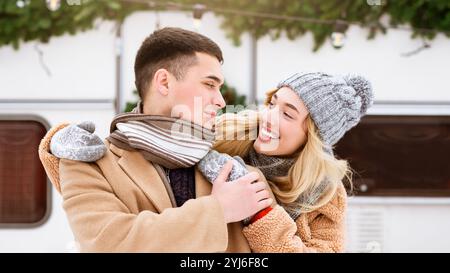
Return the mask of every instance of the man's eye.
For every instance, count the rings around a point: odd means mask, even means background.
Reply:
[[[215,85],[210,83],[206,83],[204,84],[210,88],[215,88]]]

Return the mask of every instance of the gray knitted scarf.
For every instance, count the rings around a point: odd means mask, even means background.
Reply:
[[[180,119],[162,116],[142,114],[142,107],[140,102],[132,112],[120,114],[112,121],[110,130],[111,134],[107,139],[112,143],[120,148],[127,150],[137,150],[148,160],[170,169],[185,168],[196,165],[208,152],[211,148],[214,140],[214,133],[213,131],[189,121]]]
[[[288,173],[290,168],[295,162],[296,158],[284,157],[269,156],[256,152],[253,147],[249,150],[248,159],[251,166],[258,167],[264,175],[266,179],[270,180],[274,177],[286,176]]]
[[[253,166],[261,170],[267,180],[273,181],[275,177],[287,176],[290,168],[295,162],[297,158],[270,156],[258,153],[252,147],[249,152],[248,157],[248,162]],[[296,201],[287,204],[285,203],[279,202],[280,204],[287,212],[294,221],[299,217],[302,212],[302,205],[314,205],[318,200],[326,189],[328,185],[328,181],[324,180],[316,187],[300,195]]]

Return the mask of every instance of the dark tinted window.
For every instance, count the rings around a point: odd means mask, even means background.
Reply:
[[[351,166],[357,173],[354,177],[354,182],[357,195],[392,196],[450,196],[450,116],[365,116],[359,125],[348,132],[336,147],[336,154],[340,157],[349,160]]]
[[[39,160],[38,153],[38,145],[46,132],[46,128],[39,122],[31,120],[4,120],[0,119],[0,224],[21,224],[25,223],[29,224],[38,222],[45,217],[47,210],[48,187],[46,174]]]

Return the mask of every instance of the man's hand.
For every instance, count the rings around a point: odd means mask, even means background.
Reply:
[[[72,124],[57,132],[52,138],[50,145],[50,149],[53,155],[59,158],[62,158],[87,162],[94,162],[103,157],[106,151],[106,147],[100,138],[100,137],[94,134],[95,126],[92,122],[87,121],[76,125]]]
[[[214,181],[211,195],[217,198],[223,209],[226,223],[238,222],[246,218],[271,205],[273,201],[268,190],[266,188],[266,183],[257,180],[260,178],[258,173],[252,172],[230,183],[226,182],[233,165],[233,161],[228,161],[222,169],[216,180]]]

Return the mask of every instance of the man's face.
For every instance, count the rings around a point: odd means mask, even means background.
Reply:
[[[210,129],[214,123],[217,111],[225,106],[225,102],[220,92],[220,88],[224,81],[220,62],[213,56],[202,53],[196,53],[197,59],[197,63],[187,69],[182,79],[176,80],[172,74],[168,85],[169,93],[169,97],[172,106],[171,117],[178,117],[183,119],[192,121],[197,124],[202,125]]]

